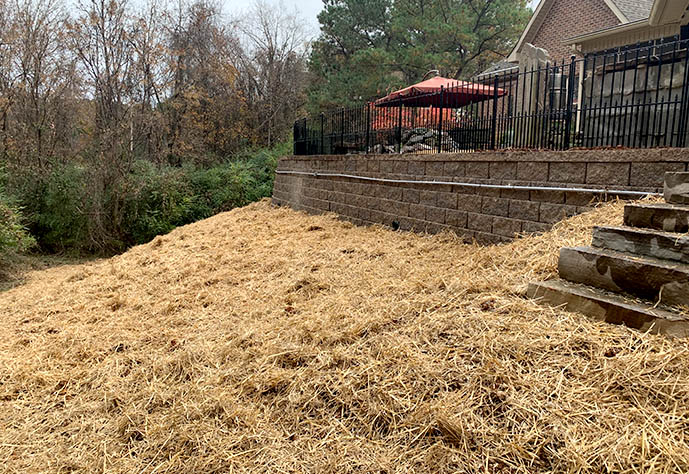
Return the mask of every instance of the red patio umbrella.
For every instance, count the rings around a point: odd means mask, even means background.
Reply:
[[[496,91],[492,86],[470,82],[450,79],[438,76],[391,93],[384,97],[375,101],[376,107],[390,107],[402,104],[409,107],[419,107],[440,106],[442,101],[443,107],[458,108],[473,103],[480,102],[494,98]],[[497,89],[497,96],[506,96],[506,91],[502,89]],[[444,94],[439,94],[442,89]]]

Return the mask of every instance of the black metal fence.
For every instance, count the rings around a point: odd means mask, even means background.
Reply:
[[[359,107],[330,111],[296,121],[294,125],[294,153],[298,155],[362,153],[413,153],[468,152],[490,149],[566,149],[574,147],[623,147],[638,148],[686,146],[689,117],[689,41],[674,40],[651,45],[621,48],[598,54],[530,67],[513,68],[455,83],[437,92],[413,95],[383,103],[368,103]]]

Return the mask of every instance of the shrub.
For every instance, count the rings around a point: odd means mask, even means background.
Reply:
[[[124,209],[123,226],[128,244],[139,244],[149,241],[157,235],[166,233],[178,226],[188,224],[234,208],[243,206],[271,195],[275,169],[279,156],[289,151],[288,144],[271,149],[246,152],[228,161],[209,167],[201,167],[191,164],[180,167],[166,165],[157,166],[147,161],[137,162],[125,185],[127,189],[121,193],[124,198]]]
[[[136,163],[131,174],[127,178],[121,193],[123,200],[122,232],[128,244],[140,244],[148,241],[157,235],[168,232],[177,226],[190,222],[196,219],[193,205],[194,197],[186,176],[184,169],[167,166],[157,167],[149,162],[142,161]]]
[[[18,208],[10,198],[6,194],[4,188],[3,175],[0,174],[0,257],[11,251],[23,251],[33,246],[35,242],[26,229],[23,223],[23,219]]]
[[[281,145],[272,149],[247,151],[227,161],[204,167],[190,163],[181,166],[157,165],[145,160],[135,162],[130,172],[123,176],[110,176],[89,160],[82,164],[54,164],[47,173],[35,173],[30,170],[12,170],[12,188],[24,207],[30,231],[35,235],[42,250],[50,252],[79,251],[106,253],[119,252],[132,245],[144,243],[179,226],[212,216],[217,213],[245,205],[271,195],[278,157],[289,152],[289,145]]]
[[[74,165],[55,165],[50,171],[41,173],[30,170],[13,170],[12,175],[13,193],[17,196],[23,207],[31,234],[35,236],[41,249],[48,252],[58,252],[85,247],[88,233],[88,218],[91,206],[89,193],[87,191],[88,174],[85,168]]]

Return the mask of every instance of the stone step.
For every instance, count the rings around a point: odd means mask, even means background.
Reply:
[[[670,232],[687,233],[689,230],[689,206],[683,206],[663,203],[649,204],[634,203],[625,205],[624,216],[624,225],[639,228],[655,229]]]
[[[689,264],[689,234],[683,234],[671,233],[655,230],[640,229],[628,227],[598,227],[594,227],[592,246],[598,248],[649,256],[660,259],[680,262]]]
[[[667,203],[678,204],[682,204],[684,205],[689,204],[689,172],[669,172],[665,174],[664,197]]]
[[[656,308],[648,304],[582,285],[556,280],[543,282],[530,283],[527,293],[529,297],[540,300],[552,306],[561,306],[568,311],[581,313],[594,319],[615,324],[622,324],[635,329],[679,337],[689,337],[689,315],[682,314],[663,308]]]
[[[621,252],[591,247],[561,248],[558,266],[560,277],[571,282],[584,284],[620,293],[625,293],[655,302],[659,301],[664,304],[671,305],[689,306],[689,265],[657,259],[647,256],[637,256]]]

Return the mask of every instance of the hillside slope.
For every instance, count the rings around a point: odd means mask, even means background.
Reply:
[[[312,216],[272,207],[265,201],[182,228],[112,259],[32,273],[26,284],[0,294],[0,470],[6,472],[476,472],[686,472],[689,468],[689,343],[589,321],[582,316],[541,307],[521,296],[526,282],[553,276],[559,247],[588,243],[592,224],[619,224],[623,205],[613,204],[561,223],[550,233],[498,247],[467,246],[450,236],[423,236],[375,228],[358,228],[329,216]]]

